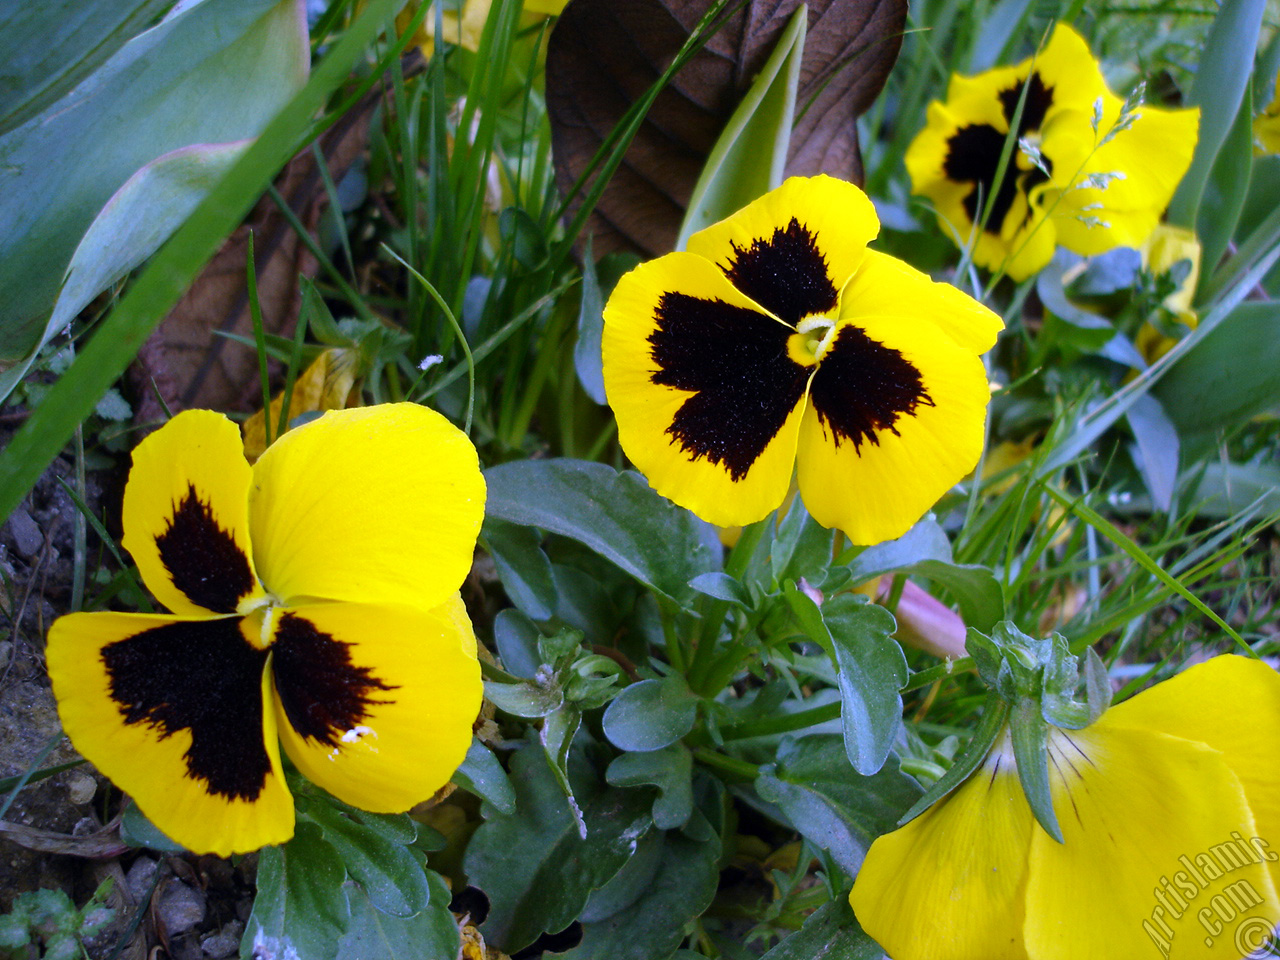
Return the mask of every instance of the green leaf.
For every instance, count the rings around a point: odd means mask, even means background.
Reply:
[[[765,954],[762,960],[881,960],[884,954],[880,946],[861,929],[846,897],[840,896],[818,908],[805,921],[801,929],[788,937]]]
[[[922,791],[912,778],[901,772],[893,757],[872,777],[858,775],[849,764],[840,736],[818,734],[786,741],[778,753],[777,763],[763,768],[754,785],[761,799],[776,805],[799,833],[824,849],[850,874],[855,874],[869,846],[876,837],[895,828],[901,813],[916,801]]]
[[[167,853],[184,853],[185,848],[165,835],[146,817],[134,801],[129,801],[122,814],[120,826],[120,837],[123,842],[134,847],[141,847]]]
[[[610,916],[583,924],[583,940],[578,946],[561,955],[562,960],[668,960],[684,940],[686,924],[703,913],[714,898],[719,876],[717,862],[720,846],[716,841],[698,842],[676,833],[659,834],[660,858],[652,877],[639,896]]]
[[[1248,192],[1254,163],[1253,152],[1253,99],[1250,89],[1246,86],[1235,119],[1214,162],[1196,221],[1196,234],[1202,245],[1201,263],[1211,268],[1220,263],[1236,231]],[[1201,276],[1207,279],[1211,271],[1206,268]]]
[[[652,815],[655,826],[663,830],[675,829],[683,826],[693,813],[692,772],[692,752],[684,744],[674,743],[662,749],[645,753],[628,752],[616,757],[606,769],[606,779],[612,785],[620,787],[632,787],[651,784],[659,789],[659,796],[653,803]]]
[[[581,809],[575,797],[568,773],[569,754],[573,739],[581,725],[582,713],[576,706],[566,704],[545,717],[538,733],[539,739],[556,780],[563,793],[582,839],[587,839],[588,831]]]
[[[808,8],[802,4],[792,15],[771,54],[727,122],[704,165],[692,192],[674,249],[683,250],[691,234],[720,221],[781,184],[791,138],[796,99],[808,20]]]
[[[360,884],[368,898],[379,911],[399,917],[411,917],[427,907],[429,895],[425,865],[419,853],[391,840],[346,815],[333,805],[321,799],[306,805],[305,816],[323,829],[325,839],[337,851],[348,875]]]
[[[690,689],[682,674],[674,673],[665,678],[644,680],[627,686],[606,708],[602,722],[604,733],[614,745],[623,750],[642,752],[659,750],[677,741],[691,731],[696,720],[699,698]]]
[[[12,3],[0,8],[0,63],[4,63],[4,76],[0,88],[0,136],[25,122],[65,95],[127,42],[173,5],[174,0],[121,0],[111,3],[85,3],[81,0],[47,0],[37,4]]]
[[[577,540],[646,585],[679,602],[694,596],[688,582],[699,574],[720,568],[720,548],[713,528],[656,494],[641,475],[629,471],[620,473],[603,464],[567,459],[513,461],[484,471],[488,485],[487,516],[513,523],[536,527]]]
[[[534,677],[541,662],[538,652],[538,644],[541,634],[537,626],[524,614],[511,607],[498,612],[494,622],[494,638],[502,668],[514,676],[530,679]]]
[[[525,747],[516,751],[511,760],[512,781],[517,795],[516,813],[507,816],[486,806],[484,820],[468,845],[463,868],[470,881],[488,894],[492,909],[481,930],[487,939],[507,953],[514,953],[543,932],[559,932],[576,919],[592,892],[612,878],[630,858],[636,842],[651,826],[647,799],[641,791],[608,789],[596,780],[594,772],[574,755],[570,763],[572,785],[589,832],[582,840],[567,801],[541,749]]]
[[[563,693],[555,682],[545,686],[537,682],[511,683],[502,683],[491,681],[484,681],[485,697],[499,709],[514,716],[532,719],[546,716],[560,708],[563,703]]]
[[[343,960],[446,960],[460,955],[460,936],[457,923],[448,908],[451,894],[448,887],[439,875],[429,871],[425,874],[430,886],[430,904],[422,911],[410,917],[391,916],[381,911],[359,886],[348,882],[346,889],[350,917],[345,934],[337,945],[336,958]]]
[[[493,752],[480,741],[474,739],[463,762],[452,778],[460,787],[485,801],[502,814],[513,814],[516,806],[516,794],[500,762]]]
[[[602,369],[603,298],[592,252],[591,236],[588,234],[582,258],[582,285],[574,354],[575,369],[580,383],[584,391],[591,400],[600,405],[607,404]]]
[[[1210,433],[1231,428],[1280,404],[1280,303],[1273,301],[1249,301],[1239,305],[1173,365],[1154,391],[1169,417],[1183,434]]]
[[[1262,0],[1222,0],[1208,38],[1201,51],[1187,105],[1201,107],[1198,143],[1190,166],[1170,204],[1168,218],[1171,223],[1192,228],[1196,225],[1207,183],[1225,141],[1235,120],[1251,75],[1266,3]]]
[[[493,559],[502,586],[515,606],[534,620],[545,621],[554,615],[557,596],[551,562],[543,550],[541,534],[534,528],[505,522],[488,515],[485,520],[481,540]]]
[[[796,496],[781,522],[772,543],[769,557],[770,569],[774,583],[782,583],[790,579],[798,582],[803,576],[814,582],[824,576],[831,561],[835,531],[823,527],[811,518],[800,497]]]
[[[1176,429],[1165,412],[1158,399],[1146,394],[1133,404],[1125,413],[1136,440],[1131,453],[1154,503],[1160,511],[1169,512],[1177,481],[1180,443]]]
[[[891,637],[897,627],[893,616],[883,608],[850,594],[841,594],[825,604],[822,611],[835,651],[841,700],[842,733],[848,758],[859,773],[867,777],[878,771],[888,758],[901,723],[902,702],[900,692],[907,680],[907,664],[901,646]]]
[[[1033,699],[1023,698],[1013,705],[1010,715],[1010,731],[1019,780],[1028,803],[1038,822],[1051,837],[1062,844],[1063,838],[1053,807],[1048,769],[1049,763],[1047,739],[1049,728],[1042,714],[1041,705]]]
[[[994,691],[990,691],[978,726],[969,742],[950,768],[903,814],[899,821],[900,825],[909,821],[940,800],[966,780],[981,765],[1003,729],[1009,713],[1008,704]],[[976,659],[980,659],[974,640],[975,633],[970,632],[970,648]],[[996,653],[990,656],[1000,656]]]
[[[259,854],[256,896],[241,948],[241,957],[264,956],[297,956],[299,960],[336,960],[336,945],[345,932],[348,914],[343,888],[346,873],[337,850],[324,838],[318,825],[301,819],[297,824],[294,838],[284,845],[264,848]]]
[[[256,136],[306,80],[307,37],[294,0],[204,0],[126,42],[75,90],[48,106],[40,116],[0,137],[0,170],[6,171],[0,191],[0,221],[11,226],[0,235],[0,360],[25,361],[101,288],[151,253],[196,204],[227,165],[224,145]],[[77,259],[77,282],[66,291],[73,298],[56,312],[58,327],[49,322],[51,310],[60,299],[64,273],[94,220],[101,214],[109,220]],[[161,168],[126,186],[126,182],[153,160]],[[199,171],[201,153],[215,162],[207,175]],[[113,250],[108,239],[122,224],[131,228],[120,231]],[[93,145],[93,149],[68,149],[68,144]],[[172,154],[196,146],[194,155]]]
[[[905,574],[916,574],[948,589],[956,598],[965,624],[987,632],[1005,617],[1005,604],[1002,588],[989,568],[977,565],[963,565],[935,560],[924,560],[900,569]]]
[[[298,141],[332,91],[347,80],[351,66],[367,51],[370,42],[399,6],[398,0],[370,0],[314,68],[310,80],[274,118],[193,213],[148,264],[78,356],[71,368],[57,381],[41,403],[0,453],[0,516],[9,516],[115,379],[123,372],[151,330],[177,301],[228,234],[238,225],[277,171],[296,151]],[[262,78],[251,71],[251,82],[260,83]],[[207,3],[188,10],[191,14],[203,10]]]
[[[694,577],[688,585],[701,594],[749,609],[752,607],[751,598],[746,588],[740,581],[721,571],[713,571]]]

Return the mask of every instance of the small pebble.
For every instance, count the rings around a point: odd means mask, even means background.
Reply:
[[[12,656],[13,648],[13,642],[7,641],[0,641],[0,671],[7,667]]]
[[[208,935],[202,939],[201,946],[205,956],[214,960],[219,960],[235,955],[238,950],[243,930],[243,925],[233,919],[219,931]]]
[[[67,792],[69,801],[74,805],[88,804],[96,794],[97,784],[93,777],[82,771],[73,771],[67,777]]]
[[[30,559],[37,554],[43,545],[44,539],[39,527],[29,514],[25,507],[20,506],[11,514],[8,523],[16,547],[20,555],[26,559]]]
[[[157,905],[157,913],[161,923],[170,936],[188,930],[202,921],[205,915],[206,898],[203,892],[176,880],[171,879],[162,886]]]
[[[140,904],[146,896],[157,868],[157,862],[145,856],[140,856],[130,867],[126,874],[126,885],[134,902]]]

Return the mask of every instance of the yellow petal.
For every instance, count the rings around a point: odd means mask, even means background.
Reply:
[[[617,420],[621,447],[657,491],[711,523],[728,526],[758,521],[782,502],[791,479],[804,390],[811,370],[789,358],[786,346],[794,331],[737,290],[711,262],[691,253],[674,253],[642,265],[621,278],[605,309],[602,345],[605,388]]]
[[[482,685],[470,621],[457,594],[433,610],[391,605],[316,604],[284,613],[271,652],[280,735],[288,755],[303,774],[347,803],[373,812],[401,812],[428,798],[446,784],[466,754],[482,699]]]
[[[293,802],[282,777],[274,715],[264,708],[266,654],[247,643],[240,633],[238,617],[191,620],[159,615],[83,613],[61,617],[50,630],[47,649],[48,668],[64,729],[78,750],[121,789],[132,795],[145,815],[170,838],[196,852],[226,855],[286,841],[294,831]]]
[[[687,251],[718,264],[738,290],[781,319],[793,325],[808,315],[828,315],[834,310],[840,291],[861,262],[867,243],[877,235],[880,226],[872,204],[863,191],[851,183],[823,175],[809,178],[794,177],[724,220],[689,237]]]
[[[1159,952],[1170,958],[1216,958],[1238,960],[1241,954],[1230,931],[1246,917],[1275,922],[1277,896],[1264,864],[1246,858],[1256,829],[1240,783],[1219,753],[1201,744],[1142,729],[1111,726],[1108,715],[1082,731],[1055,731],[1050,739],[1051,788],[1065,843],[1059,844],[1038,828],[1032,834],[1025,930],[1029,955],[1037,960],[1073,960],[1080,957],[1140,957]],[[1197,857],[1219,858],[1226,855],[1229,869],[1216,878],[1194,868]],[[1215,920],[1215,911],[1229,914],[1230,927]]]
[[[360,371],[360,351],[353,348],[330,348],[322,351],[296,380],[290,393],[288,416],[291,420],[305,413],[345,408]],[[273,440],[278,438],[276,432],[284,403],[284,390],[271,401],[268,420],[260,409],[243,423],[244,453],[250,462],[256,461],[266,449],[266,422],[270,423]]]
[[[1243,786],[1257,824],[1258,834],[1278,856],[1270,863],[1274,884],[1280,889],[1280,765],[1277,761],[1276,731],[1280,731],[1280,674],[1262,662],[1239,656],[1221,656],[1195,666],[1109,710],[1104,716],[1109,725],[1161,732],[1204,744],[1219,752]]]
[[[1066,24],[1060,23],[1055,26],[1049,41],[1035,58],[1034,68],[1045,87],[1052,90],[1053,110],[1079,110],[1089,114],[1093,109],[1096,100],[1107,95],[1105,79],[1084,38]],[[1021,67],[1030,68],[1030,61],[1024,61]]]
[[[243,455],[238,428],[223,415],[202,409],[181,412],[144,441],[133,451],[133,463],[123,500],[123,545],[136,561],[144,582],[162,604],[177,614],[235,613],[238,605],[262,595],[254,570],[249,538],[248,503],[251,471]]]
[[[807,509],[821,524],[841,528],[855,544],[872,544],[895,538],[906,532],[941,496],[975,467],[984,442],[986,407],[991,393],[982,363],[974,353],[959,347],[930,320],[904,317],[888,318],[854,316],[848,319],[814,377],[797,451],[799,487]]]
[[[254,466],[250,510],[256,563],[263,582],[273,595],[290,605],[300,598],[435,606],[456,591],[470,568],[484,505],[485,489],[474,447],[464,434],[438,413],[415,404],[401,403],[332,412],[279,438]]]
[[[1028,960],[1021,934],[1032,818],[1014,769],[1007,739],[990,754],[982,767],[961,786],[902,828],[875,839],[856,878],[850,900],[860,924],[895,960]]]

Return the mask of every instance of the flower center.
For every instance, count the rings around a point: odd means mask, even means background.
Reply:
[[[836,321],[827,317],[818,315],[804,318],[796,326],[796,333],[788,339],[788,355],[796,362],[808,367],[819,363],[833,341],[837,331]]]
[[[245,641],[257,649],[268,649],[274,640],[277,625],[284,608],[280,600],[269,593],[263,595],[246,599],[237,606],[236,612],[241,615],[240,629]]]

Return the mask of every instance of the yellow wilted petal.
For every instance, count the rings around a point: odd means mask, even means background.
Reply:
[[[321,352],[296,380],[289,396],[288,417],[290,421],[302,414],[346,407],[359,377],[360,354],[358,350],[347,348],[330,348]],[[265,421],[270,423],[273,440],[277,438],[276,433],[284,403],[284,390],[272,400],[267,420],[261,410],[255,413],[243,423],[244,454],[250,463],[255,462],[266,449]]]

